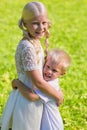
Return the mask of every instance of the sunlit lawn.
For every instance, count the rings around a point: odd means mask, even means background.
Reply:
[[[50,30],[51,35],[49,40],[50,42],[50,48],[53,48],[58,47],[65,50],[71,56],[72,62],[72,63],[67,73],[64,77],[60,79],[60,85],[64,93],[64,102],[62,106],[61,105],[60,110],[64,123],[65,130],[87,130],[87,77],[87,25],[87,0],[52,0],[48,1],[42,0],[41,2],[45,4],[47,8],[49,13],[49,17],[52,23],[52,27]],[[16,1],[8,0],[10,1],[5,0],[1,0],[0,3],[0,114],[1,116],[6,101],[9,94],[12,88],[11,87],[11,83],[12,79],[17,77],[15,65],[14,56],[17,44],[20,39],[22,34],[20,30],[17,25],[19,18],[20,18],[22,9],[24,5],[29,0],[14,0]]]

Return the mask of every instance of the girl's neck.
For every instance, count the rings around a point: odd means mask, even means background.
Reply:
[[[35,43],[41,42],[40,41],[40,40],[33,37],[28,33],[28,35],[31,39],[35,41]]]
[[[27,39],[27,40],[31,41],[32,44],[39,44],[40,42],[40,40],[38,39],[36,39],[29,34],[25,29],[23,32],[23,39]]]

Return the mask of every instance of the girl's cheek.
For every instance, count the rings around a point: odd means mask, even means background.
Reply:
[[[46,24],[44,27],[47,31],[48,27]]]
[[[36,29],[39,27],[36,25],[34,25],[33,28]]]

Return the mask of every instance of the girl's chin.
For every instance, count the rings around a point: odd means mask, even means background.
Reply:
[[[35,36],[39,39],[43,38],[44,34],[40,34],[40,35]]]
[[[42,39],[44,37],[42,36],[37,36],[37,39]]]

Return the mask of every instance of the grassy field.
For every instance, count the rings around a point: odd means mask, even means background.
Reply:
[[[63,104],[60,108],[60,110],[64,123],[65,130],[87,130],[87,77],[86,79],[87,73],[87,21],[87,0],[51,0],[47,1],[45,0],[41,0],[46,6],[48,10],[49,13],[49,17],[52,23],[52,27],[50,30],[51,36],[49,42],[50,40],[50,48],[53,48],[58,47],[68,52],[71,57],[72,61],[72,63],[69,69],[67,75],[60,79],[60,84],[62,89],[64,93],[64,99],[65,99]],[[11,83],[12,79],[17,77],[15,65],[14,56],[17,44],[21,37],[22,33],[18,27],[17,25],[19,18],[20,18],[22,9],[25,3],[29,1],[30,0],[0,0],[0,116],[1,116],[5,103],[10,92],[12,88],[11,87]]]

